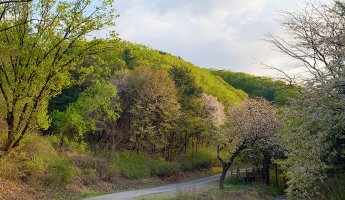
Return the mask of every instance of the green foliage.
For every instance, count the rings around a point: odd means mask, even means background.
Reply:
[[[2,147],[3,151],[9,152],[12,148],[17,147],[24,136],[29,129],[47,129],[49,126],[49,120],[47,114],[48,101],[61,92],[61,90],[73,82],[72,77],[74,72],[83,72],[80,66],[87,55],[92,54],[94,55],[99,54],[102,48],[98,48],[102,41],[95,39],[91,41],[86,41],[86,36],[92,32],[114,24],[115,14],[112,0],[99,1],[98,6],[93,5],[92,1],[87,0],[75,1],[63,1],[37,0],[18,4],[12,3],[8,6],[1,4],[2,13],[0,23],[0,52],[2,63],[0,78],[0,91],[5,100],[6,108],[1,108],[7,117],[6,124],[8,129],[7,133],[8,137],[5,143]]]
[[[8,155],[4,156],[0,158],[0,177],[12,180],[26,179],[33,182],[44,184],[48,183],[49,185],[60,186],[67,183],[72,180],[75,174],[75,171],[70,162],[59,155],[53,147],[51,143],[48,138],[33,134],[29,134],[23,141],[21,146],[17,148]]]
[[[74,177],[76,175],[75,172],[76,172],[70,161],[67,160],[60,157],[56,157],[51,160],[47,170],[48,174],[47,175],[47,180],[46,180],[49,185],[57,186],[61,186],[65,184],[70,182]]]
[[[122,58],[126,64],[127,68],[132,69],[134,69],[132,68],[136,65],[137,57],[134,55],[133,54],[131,50],[132,49],[126,48],[125,48],[124,52],[123,50]]]
[[[110,120],[114,120],[118,117],[119,105],[116,101],[116,87],[109,83],[107,84],[102,84],[98,83],[88,87],[85,91],[81,93],[77,101],[69,105],[65,111],[55,111],[51,114],[53,121],[53,128],[54,132],[61,135],[61,144],[68,141],[81,143],[87,131],[95,131],[99,128],[99,124]]]
[[[195,155],[189,155],[185,157],[181,157],[180,160],[181,164],[181,168],[185,171],[191,171],[200,169],[204,168],[208,168],[212,167],[216,160],[216,159],[215,155],[209,154],[211,153],[202,152]]]
[[[111,168],[116,172],[127,178],[143,178],[152,176],[165,177],[169,176],[176,172],[180,169],[180,165],[176,162],[171,162],[167,161],[162,158],[154,159],[148,155],[141,153],[138,154],[133,152],[121,152],[117,158],[112,160]]]
[[[174,66],[170,69],[170,73],[174,81],[176,86],[178,89],[179,95],[181,98],[181,103],[183,107],[187,107],[188,106],[188,102],[183,102],[188,100],[184,100],[188,98],[192,99],[196,98],[200,98],[202,93],[203,92],[201,88],[196,85],[195,79],[192,74],[191,70],[185,67],[180,67]]]
[[[168,177],[179,171],[181,166],[180,165],[178,162],[171,162],[167,161],[162,158],[157,158],[159,159],[153,160],[153,163],[151,164],[152,170],[151,174],[155,176],[162,177]]]
[[[55,110],[61,111],[65,111],[67,108],[68,104],[73,103],[78,100],[79,96],[86,88],[82,87],[74,86],[64,89],[63,89],[61,94],[53,98],[49,101],[48,111],[51,113]]]
[[[149,66],[153,68],[157,68],[166,70],[170,70],[172,67],[177,66],[188,69],[195,80],[196,86],[200,88],[206,93],[216,97],[223,103],[227,106],[243,101],[247,96],[247,94],[241,90],[236,89],[222,80],[222,79],[214,75],[207,69],[203,69],[188,62],[183,60],[177,56],[172,55],[168,53],[162,52],[155,50],[143,45],[134,44],[129,42],[120,42],[117,48],[112,50],[113,54],[119,56],[120,58],[123,56],[124,52],[129,51],[131,55],[135,56],[135,62],[134,66],[129,68],[137,66]]]
[[[116,163],[113,164],[113,168],[115,171],[128,178],[140,178],[149,177],[151,174],[151,167],[150,169],[151,162],[151,158],[148,156],[144,154],[140,154],[125,152],[124,152],[120,154],[119,160],[115,161]]]
[[[285,83],[286,82],[273,80],[272,78],[267,77],[255,76],[247,74],[240,72],[234,72],[226,70],[211,70],[211,73],[221,77],[226,82],[236,88],[244,91],[252,97],[262,97],[269,101],[273,101],[275,103],[279,105],[288,105],[289,99],[294,97],[299,93],[297,92],[298,86],[296,85],[290,86]]]

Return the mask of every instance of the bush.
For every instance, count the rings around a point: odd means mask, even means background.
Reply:
[[[0,160],[0,177],[11,180],[21,179],[24,180],[43,180],[51,158],[59,156],[47,138],[34,134],[28,134],[22,142],[20,146],[16,148],[8,155],[3,156]]]
[[[201,153],[194,155],[190,155],[179,159],[181,162],[181,166],[184,171],[190,171],[198,169],[207,168],[211,168],[215,161],[215,157],[212,154],[204,152],[201,152]]]
[[[76,170],[73,167],[71,163],[67,160],[62,158],[57,157],[53,159],[50,162],[48,169],[47,183],[50,185],[57,186],[61,186],[71,181],[72,179],[75,175]]]
[[[167,177],[171,176],[174,173],[178,172],[180,169],[180,164],[176,162],[169,162],[163,159],[164,158],[159,158],[158,160],[154,160],[151,165],[152,169],[152,175],[160,177]]]
[[[112,156],[113,159],[110,168],[111,170],[107,170],[108,175],[112,170],[118,173],[125,177],[130,178],[143,178],[153,176],[163,177],[167,177],[180,170],[180,164],[176,162],[170,162],[163,159],[164,158],[153,159],[148,155],[140,153],[138,154],[130,152],[121,152],[116,156]]]
[[[99,175],[98,177],[96,169],[92,168],[89,167],[89,168],[84,169],[83,172],[82,181],[84,185],[92,185],[98,183],[100,180]]]
[[[151,174],[151,169],[150,164],[152,160],[150,157],[144,154],[138,154],[126,152],[121,152],[123,153],[120,153],[119,159],[112,164],[112,167],[115,171],[128,178],[140,178],[149,177]]]

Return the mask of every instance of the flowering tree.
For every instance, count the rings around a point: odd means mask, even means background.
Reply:
[[[202,96],[201,100],[204,110],[207,120],[209,120],[211,124],[215,126],[216,127],[218,127],[224,123],[225,119],[224,107],[222,103],[218,101],[219,100],[215,97],[214,96],[203,93]]]
[[[283,161],[283,166],[286,168],[288,181],[288,195],[294,198],[310,198],[311,196],[320,195],[320,188],[326,177],[326,166],[333,165],[332,161],[334,157],[339,158],[344,157],[345,113],[345,35],[344,31],[345,23],[345,4],[340,1],[335,1],[330,5],[308,5],[305,9],[300,10],[296,13],[285,13],[282,21],[282,25],[285,29],[288,36],[282,37],[274,36],[270,36],[269,41],[275,45],[278,50],[300,62],[296,67],[299,68],[301,79],[297,80],[303,86],[303,90],[302,94],[293,100],[290,107],[285,110],[286,133],[284,135],[285,142],[287,149],[287,159]],[[283,72],[290,79],[291,75]]]
[[[222,168],[222,174],[220,178],[220,189],[224,189],[224,180],[227,172],[236,157],[244,150],[253,146],[257,142],[261,142],[270,143],[270,141],[275,141],[277,129],[280,127],[280,123],[277,117],[277,109],[264,99],[247,99],[242,104],[231,108],[227,117],[227,124],[222,132],[218,134],[217,158],[221,162]],[[226,159],[221,156],[222,150],[228,155]]]
[[[115,82],[118,88],[121,99],[121,107],[123,111],[119,120],[118,121],[118,126],[123,128],[124,134],[127,136],[128,144],[132,146],[137,152],[142,151],[153,153],[161,152],[166,157],[170,154],[169,150],[175,136],[176,136],[173,132],[176,122],[180,115],[180,105],[177,100],[177,92],[173,81],[166,71],[143,66],[139,66],[128,72],[121,72]]]

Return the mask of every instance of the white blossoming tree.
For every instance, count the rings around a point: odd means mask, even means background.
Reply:
[[[287,159],[283,161],[288,181],[288,186],[287,193],[292,198],[309,198],[320,195],[321,187],[326,179],[326,167],[334,166],[334,158],[344,158],[345,138],[345,37],[344,26],[345,28],[345,4],[339,0],[327,5],[308,4],[305,8],[293,13],[284,13],[281,25],[285,28],[286,34],[282,36],[270,36],[269,41],[274,44],[278,50],[298,61],[297,70],[301,72],[297,77],[303,77],[295,81],[304,87],[300,96],[291,101],[291,106],[284,113],[286,125],[284,137],[287,150]],[[279,69],[277,69],[285,74],[287,78],[294,77]]]
[[[220,189],[224,189],[224,182],[227,171],[233,163],[235,158],[244,150],[253,146],[257,142],[263,142],[268,143],[271,141],[275,141],[277,129],[281,127],[277,115],[278,110],[269,102],[261,98],[259,99],[247,99],[242,104],[232,107],[229,112],[225,128],[218,135],[217,157],[222,166],[222,174],[220,178]],[[222,152],[227,155],[226,159],[222,157]]]

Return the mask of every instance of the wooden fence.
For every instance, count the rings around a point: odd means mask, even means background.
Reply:
[[[246,183],[251,182],[255,182],[261,180],[262,180],[263,175],[262,170],[262,168],[241,168],[243,169],[238,168],[236,170],[232,169],[228,172],[228,176],[233,177],[234,177],[239,180],[241,179],[245,181]]]

